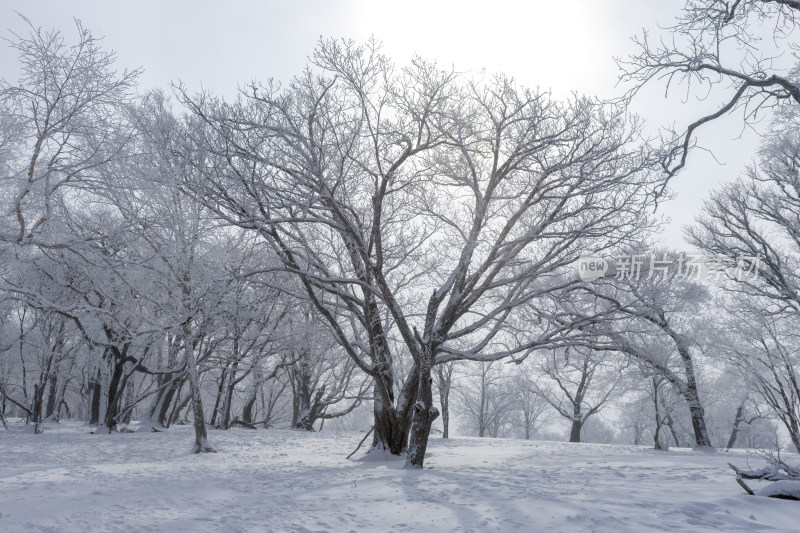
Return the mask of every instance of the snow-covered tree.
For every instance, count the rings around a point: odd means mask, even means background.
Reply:
[[[728,114],[739,113],[747,124],[760,119],[765,110],[787,104],[796,108],[800,102],[800,71],[796,68],[799,58],[794,39],[800,7],[800,2],[792,0],[686,0],[684,8],[673,24],[660,29],[667,34],[654,36],[646,30],[634,40],[639,49],[637,53],[619,62],[622,71],[620,79],[633,85],[628,94],[632,97],[647,83],[665,83],[667,91],[671,89],[687,94],[694,94],[709,104],[708,112],[693,120],[680,131],[669,128],[662,158],[663,171],[671,178],[685,166],[690,149],[694,146],[696,131],[704,125]]]
[[[463,369],[459,373],[456,389],[458,401],[455,406],[462,424],[469,433],[482,437],[490,437],[495,438],[505,436],[513,421],[513,392],[510,386],[511,378],[501,367],[499,362],[482,362],[466,363]]]
[[[536,386],[537,393],[560,415],[570,421],[570,442],[581,442],[581,430],[589,418],[598,413],[622,392],[624,359],[617,357],[613,354],[595,353],[584,348],[554,349],[539,357],[538,369],[541,377]]]
[[[401,454],[410,435],[408,465],[421,467],[430,427],[438,412],[433,405],[431,372],[435,364],[454,359],[494,360],[528,352],[541,343],[536,330],[509,331],[510,318],[524,303],[550,290],[551,274],[573,261],[584,247],[603,250],[641,228],[650,195],[658,180],[648,174],[649,152],[638,136],[638,125],[621,108],[578,97],[560,103],[546,93],[523,88],[504,75],[482,79],[454,73],[417,58],[406,68],[395,68],[373,41],[365,46],[325,40],[315,52],[313,66],[283,89],[274,84],[249,86],[235,103],[227,103],[203,93],[183,100],[206,126],[192,131],[213,157],[202,165],[203,180],[194,186],[209,207],[227,222],[256,233],[272,245],[353,362],[375,382],[375,447]],[[390,338],[395,334],[415,363],[399,394],[395,394]]]

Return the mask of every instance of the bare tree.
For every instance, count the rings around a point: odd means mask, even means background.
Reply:
[[[522,429],[522,437],[527,440],[532,439],[534,434],[550,421],[549,404],[541,395],[536,384],[537,380],[533,365],[524,363],[522,368],[517,369],[511,377],[512,403],[515,416],[514,426]]]
[[[345,355],[315,314],[309,311],[307,306],[297,306],[301,311],[295,314],[292,326],[289,356],[291,360],[285,367],[293,395],[292,428],[312,431],[316,422],[345,416],[357,408],[366,397],[371,383],[360,374],[352,360]]]
[[[623,266],[600,279],[569,290],[560,297],[565,318],[556,317],[556,321],[573,324],[574,334],[569,343],[598,350],[616,352],[647,366],[666,379],[684,399],[688,408],[697,447],[711,447],[711,442],[707,430],[696,365],[697,356],[703,354],[705,342],[714,323],[703,314],[709,311],[701,305],[710,301],[710,293],[686,273],[691,270],[684,255],[662,252],[647,254],[633,253],[621,254],[621,265],[643,262],[647,268],[628,270]]]
[[[798,62],[798,56],[793,37],[796,26],[796,18],[800,13],[800,3],[792,0],[688,0],[674,24],[665,28],[669,35],[654,38],[645,31],[642,36],[634,39],[639,48],[639,53],[619,62],[622,71],[621,80],[635,84],[627,96],[632,96],[644,85],[654,81],[665,82],[667,90],[680,89],[709,101],[711,110],[689,124],[683,132],[669,131],[667,147],[662,158],[662,167],[670,178],[684,167],[698,128],[727,114],[741,112],[746,123],[758,119],[761,111],[785,103],[800,104],[800,86],[797,69],[787,70]]]
[[[621,392],[620,384],[622,380],[619,362],[615,365],[611,356],[603,356],[585,349],[566,349],[552,349],[547,356],[543,357],[538,367],[543,378],[537,385],[537,392],[561,415],[571,422],[569,442],[581,442],[581,429],[588,419],[596,414]]]
[[[796,316],[770,316],[763,313],[763,306],[754,301],[750,306],[741,305],[743,300],[739,300],[737,318],[731,322],[730,336],[727,343],[728,358],[757,396],[784,425],[795,448],[800,451],[800,347],[796,333]],[[744,417],[743,413],[737,413],[737,420]],[[731,437],[735,443],[735,432]]]
[[[467,363],[466,369],[458,379],[457,392],[459,400],[457,405],[457,409],[468,430],[479,437],[488,436],[494,438],[503,436],[513,420],[513,392],[510,386],[511,377],[502,372],[497,362],[483,362]]]
[[[216,158],[204,166],[204,180],[195,186],[208,206],[229,223],[258,233],[281,257],[287,270],[297,275],[309,299],[358,368],[373,378],[375,385],[375,446],[398,454],[408,447],[408,465],[421,468],[432,421],[438,416],[432,397],[432,369],[436,363],[457,359],[493,360],[529,352],[543,342],[531,328],[509,331],[510,318],[521,305],[549,291],[553,273],[575,260],[581,248],[605,249],[642,227],[643,211],[657,180],[648,173],[649,151],[639,140],[638,127],[622,109],[579,97],[560,104],[544,93],[523,88],[501,75],[483,81],[456,74],[418,59],[405,69],[396,69],[372,42],[363,47],[331,40],[318,46],[313,67],[283,90],[274,85],[250,87],[231,105],[204,95],[182,98],[204,126],[192,130]],[[415,363],[398,396],[394,395],[390,334],[394,330]]]
[[[706,252],[723,256],[736,267],[729,272],[729,279],[736,282],[727,288],[763,297],[774,306],[770,311],[787,311],[797,315],[800,310],[800,281],[798,266],[800,262],[800,171],[800,135],[797,127],[800,122],[800,108],[793,108],[778,116],[774,123],[773,131],[765,140],[760,152],[759,164],[748,171],[747,176],[715,192],[704,206],[703,213],[686,232],[689,241]]]
[[[438,391],[440,401],[443,431],[442,429],[442,438],[449,438],[450,406],[450,394],[453,386],[454,370],[457,362],[452,361],[447,363],[443,363],[435,366],[436,374],[436,387]]]
[[[60,234],[59,226],[68,192],[81,184],[84,179],[96,176],[98,170],[116,158],[127,140],[121,110],[128,103],[139,70],[118,72],[114,67],[115,55],[101,50],[91,33],[76,22],[77,42],[71,45],[57,32],[38,29],[25,19],[29,28],[28,35],[15,35],[8,41],[18,53],[21,75],[17,83],[4,79],[0,80],[0,107],[2,116],[0,138],[0,177],[5,194],[1,195],[0,241],[22,245],[34,245],[53,248],[69,246],[74,239]]]
[[[38,29],[24,19],[28,26],[27,35],[13,35],[9,42],[18,53],[21,77],[15,82],[5,79],[0,80],[0,177],[3,193],[0,198],[0,242],[16,250],[14,255],[28,261],[40,259],[43,253],[79,249],[109,236],[116,226],[96,227],[100,232],[77,234],[71,231],[73,218],[78,214],[82,187],[110,164],[121,157],[129,139],[130,130],[123,111],[130,101],[138,71],[119,71],[114,68],[115,55],[101,50],[92,34],[76,22],[77,39],[75,44],[68,44],[58,32]],[[108,309],[86,300],[56,302],[29,287],[14,282],[12,277],[4,275],[0,287],[39,309],[57,313],[70,320],[91,311],[100,316],[107,315]],[[58,398],[58,384],[54,383],[54,401]],[[44,394],[40,385],[35,393]],[[63,277],[52,281],[69,281]]]

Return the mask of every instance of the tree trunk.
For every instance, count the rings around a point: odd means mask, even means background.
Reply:
[[[410,371],[405,381],[395,408],[393,396],[384,397],[384,391],[392,392],[392,382],[385,383],[385,387],[375,386],[376,399],[374,403],[374,413],[373,448],[389,452],[394,455],[399,455],[407,451],[408,439],[412,418],[412,406],[417,395],[418,383],[418,370],[415,364]]]
[[[231,421],[231,411],[232,398],[235,387],[234,378],[235,373],[231,372],[228,377],[228,383],[226,387],[222,408],[220,414],[220,428],[226,430],[227,430]]]
[[[727,450],[731,449],[735,444],[738,435],[740,423],[743,421],[744,416],[745,402],[743,401],[737,408],[733,425],[732,430],[726,445]]]
[[[665,422],[670,431],[673,438],[674,443],[676,447],[681,447],[681,444],[674,426],[674,422],[670,413],[668,412],[665,418]]]
[[[215,401],[214,407],[212,411],[212,415],[210,421],[211,427],[217,427],[217,418],[219,414],[220,404],[222,400],[223,395],[225,388],[225,384],[227,376],[227,364],[223,369],[221,373],[219,384]]]
[[[311,397],[311,376],[309,372],[307,358],[309,354],[303,353],[300,361],[289,373],[291,379],[293,396],[293,400],[292,405],[293,407],[291,427],[295,429],[302,429],[310,431],[313,429],[313,421],[311,417],[312,402]]]
[[[185,381],[185,374],[170,374],[168,378],[171,382],[171,385],[166,389],[164,399],[160,406],[158,413],[157,420],[159,427],[168,428],[172,422],[171,409],[175,409],[174,400],[180,399],[180,391]]]
[[[111,359],[113,366],[113,370],[111,379],[108,387],[106,409],[103,419],[103,432],[110,433],[116,428],[117,423],[116,418],[119,401],[119,397],[122,392],[117,390],[119,386],[123,370],[123,365],[118,363],[115,356]],[[100,432],[100,427],[97,431]]]
[[[417,398],[414,404],[413,415],[406,463],[407,467],[422,469],[424,465],[424,458],[432,424],[439,415],[438,409],[433,404],[431,367],[432,361],[432,355],[426,347],[421,358],[418,375],[418,389]]]
[[[42,419],[44,388],[45,390],[44,384],[34,384],[34,397],[32,421],[34,425],[34,434],[43,434],[43,424]]]
[[[664,419],[661,415],[661,403],[659,397],[659,389],[660,383],[656,378],[652,378],[653,394],[655,421],[654,444],[654,449],[659,450],[663,449],[660,439],[660,434]]]
[[[387,405],[376,398],[374,409],[374,419],[373,442],[372,446],[377,449],[387,451],[393,455],[399,455],[406,451],[408,436],[408,426],[392,405]]]
[[[441,411],[443,430],[442,438],[449,439],[449,396],[451,387],[452,371],[452,367],[448,366],[445,370],[442,365],[437,366],[438,383]],[[453,363],[448,363],[449,365]]]
[[[690,402],[689,406],[694,434],[696,447],[705,448],[710,448],[712,445],[707,429],[704,416],[704,411],[699,401],[696,391],[694,393],[692,402]]]
[[[253,408],[255,405],[257,398],[258,387],[256,384],[259,378],[258,373],[254,373],[254,382],[249,393],[249,395],[242,409],[241,420],[247,424],[253,424]]]
[[[656,421],[656,424],[654,434],[654,449],[657,450],[661,450],[664,448],[663,447],[660,441],[660,433],[662,424],[658,421]]]
[[[790,425],[786,424],[789,430],[790,437],[796,450],[796,453],[800,453],[800,432],[797,427],[796,420],[794,423]]]
[[[253,425],[253,409],[258,395],[254,392],[245,403],[243,407],[242,412],[241,418],[244,423]]]
[[[196,360],[190,334],[188,329],[188,325],[184,325],[184,338],[186,357],[190,387],[190,394],[194,420],[195,438],[195,442],[192,449],[192,453],[217,452],[208,442],[207,435],[201,399],[201,394]]]
[[[701,403],[698,391],[695,373],[693,367],[693,362],[687,346],[685,342],[682,340],[677,343],[679,354],[683,362],[684,370],[686,378],[686,386],[681,391],[688,404],[694,433],[696,447],[701,448],[710,448],[712,445],[708,433],[704,416],[704,410]]]
[[[99,424],[101,402],[102,386],[100,371],[98,367],[95,377],[89,383],[89,389],[91,401],[90,402],[90,415],[89,426],[95,426]]]
[[[581,433],[583,422],[580,420],[575,420],[573,419],[571,427],[570,436],[570,442],[575,443],[581,443]]]
[[[443,397],[441,401],[442,411],[442,417],[443,431],[442,438],[446,439],[449,438],[449,390]]]
[[[0,390],[0,394],[2,397],[0,400],[0,422],[3,425],[4,429],[8,430],[7,422],[5,417],[6,407],[6,397],[1,388]]]
[[[50,378],[49,383],[49,389],[47,401],[47,406],[45,412],[45,419],[55,418],[57,421],[57,413],[54,412],[58,405],[57,401],[59,381],[57,373]]]
[[[236,371],[238,367],[238,362],[234,361],[231,366],[227,371],[227,376],[225,384],[225,390],[222,405],[220,412],[220,418],[219,427],[224,430],[228,429],[231,423],[231,407],[233,399],[233,395],[237,383],[236,378]]]
[[[190,402],[192,398],[191,393],[184,397],[176,396],[178,400],[175,404],[170,414],[170,424],[176,424],[180,419],[180,415],[183,410]],[[183,383],[182,385],[178,392],[182,389]]]
[[[134,410],[133,405],[135,401],[134,385],[132,381],[127,381],[123,391],[125,399],[125,413],[122,417],[121,423],[126,427],[130,424]],[[120,403],[122,399],[122,394],[120,396]]]

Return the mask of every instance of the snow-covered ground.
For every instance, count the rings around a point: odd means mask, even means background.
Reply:
[[[685,449],[657,452],[645,447],[464,438],[431,440],[425,471],[403,470],[401,461],[357,461],[345,459],[361,438],[356,434],[315,434],[293,431],[235,429],[210,432],[210,440],[220,454],[189,455],[193,429],[179,426],[164,433],[92,435],[79,423],[46,426],[46,433],[38,436],[0,429],[0,528],[1,532],[140,531],[238,532],[275,531],[632,531],[798,531],[800,527],[800,502],[743,495],[726,463],[730,461],[746,467],[749,457],[744,453],[698,453]],[[752,457],[751,466],[761,466],[761,461]],[[796,455],[787,455],[790,462],[799,462]]]

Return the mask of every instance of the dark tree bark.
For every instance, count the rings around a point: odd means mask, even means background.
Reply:
[[[246,401],[242,409],[241,419],[244,423],[253,425],[253,408],[255,405],[257,398],[257,392],[258,391],[254,390],[250,397]]]
[[[34,395],[32,421],[34,425],[34,434],[39,434],[43,433],[42,415],[43,405],[43,396],[45,387],[41,384],[34,384]]]
[[[660,438],[661,429],[665,419],[662,417],[661,410],[661,403],[659,397],[659,392],[660,382],[658,378],[654,377],[651,379],[653,394],[653,401],[655,418],[654,445],[654,449],[659,450],[663,449]]]
[[[708,432],[705,419],[704,410],[701,403],[696,380],[696,376],[693,366],[693,361],[685,341],[681,339],[676,338],[676,342],[679,354],[683,363],[686,380],[686,385],[682,393],[688,404],[695,438],[695,446],[701,448],[711,448],[712,444]]]
[[[187,406],[191,400],[191,394],[187,394],[187,395],[183,397],[177,396],[178,400],[174,405],[169,418],[170,425],[175,424],[180,420],[181,413]],[[178,392],[179,394],[183,386],[183,382]]]
[[[581,443],[581,432],[583,424],[582,420],[577,420],[573,419],[571,426],[570,437],[570,442],[575,443]],[[580,417],[580,412],[576,414]]]
[[[740,424],[744,421],[744,413],[745,405],[746,401],[742,401],[738,407],[736,412],[734,421],[730,435],[726,445],[726,449],[730,450],[734,446],[737,439]]]
[[[388,451],[394,455],[399,455],[407,451],[409,433],[412,419],[412,407],[417,396],[418,382],[418,368],[413,365],[405,381],[395,408],[391,383],[385,383],[383,387],[375,385],[376,399],[374,406],[374,414],[373,447],[381,450]],[[391,395],[386,396],[386,390]]]
[[[49,418],[55,416],[56,421],[58,417],[56,412],[54,413],[57,407],[56,402],[59,382],[57,373],[50,378],[49,383],[49,388],[47,402],[47,406],[45,412],[45,418]]]
[[[120,385],[120,381],[123,373],[123,366],[119,361],[114,352],[120,352],[116,348],[112,348],[107,351],[112,367],[112,372],[107,393],[107,404],[105,415],[103,422],[103,432],[110,433],[116,429],[117,423],[118,397],[121,393],[118,389]],[[98,427],[98,432],[101,430]]]
[[[102,388],[101,377],[100,371],[98,368],[94,376],[89,382],[90,404],[90,415],[89,426],[95,426],[99,424]]]
[[[220,413],[220,422],[219,427],[222,429],[228,429],[231,422],[231,406],[233,399],[233,395],[236,385],[240,381],[236,379],[236,371],[239,363],[234,361],[231,367],[227,372],[228,376],[225,386],[225,390],[222,407]]]
[[[213,427],[218,427],[217,422],[217,418],[219,413],[220,405],[224,393],[227,374],[228,364],[226,364],[221,373],[216,396],[215,402],[210,421],[210,425]]]
[[[413,416],[410,434],[410,440],[408,448],[407,465],[420,469],[424,467],[424,458],[432,424],[439,415],[438,409],[433,404],[431,366],[434,359],[429,346],[425,346],[419,365],[417,399],[413,407]]]

